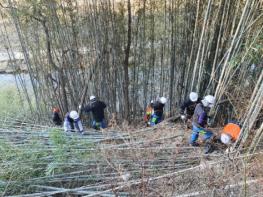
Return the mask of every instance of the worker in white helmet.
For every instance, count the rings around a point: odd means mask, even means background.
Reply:
[[[189,96],[183,103],[180,107],[181,120],[186,121],[187,119],[191,119],[192,115],[193,116],[196,105],[201,102],[200,98],[199,98],[197,93],[195,92],[191,92]]]
[[[206,95],[203,100],[198,104],[197,105],[194,112],[192,124],[193,128],[192,129],[192,134],[190,140],[190,144],[193,146],[198,146],[198,144],[196,142],[199,136],[199,134],[203,134],[204,136],[204,141],[206,141],[212,137],[213,135],[214,134],[210,131],[206,129],[208,116],[207,114],[210,109],[211,108],[212,108],[215,102],[215,100],[214,96],[210,95]]]
[[[150,122],[150,126],[153,126],[159,123],[163,120],[163,115],[164,107],[167,102],[167,98],[163,97],[160,97],[157,101],[153,103],[153,107],[154,111],[151,117]]]
[[[107,126],[105,119],[104,113],[105,107],[106,109],[106,104],[102,101],[98,100],[94,95],[90,96],[90,103],[85,107],[84,107],[83,111],[86,113],[92,112],[93,118],[92,124],[92,128],[97,129],[95,130],[100,130],[100,128],[106,128]]]
[[[68,113],[67,113],[64,120],[64,131],[67,132],[69,131],[74,132],[76,130],[81,133],[83,133],[83,127],[78,113],[76,112],[78,111],[72,111]]]
[[[230,121],[229,123],[225,125],[221,133],[220,138],[221,142],[227,145],[233,143],[231,142],[235,142],[238,138],[240,134],[241,129],[240,125],[236,122],[234,121]]]

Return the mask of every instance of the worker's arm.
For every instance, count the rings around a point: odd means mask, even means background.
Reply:
[[[180,114],[184,114],[185,113],[185,109],[189,106],[191,105],[191,101],[189,100],[185,101],[184,102],[180,107],[181,111],[180,109]]]
[[[78,131],[82,133],[83,131],[83,127],[81,122],[79,118],[78,120],[74,121],[75,127]]]

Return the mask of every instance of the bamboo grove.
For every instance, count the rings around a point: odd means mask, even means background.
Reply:
[[[88,102],[83,96],[87,90],[87,95],[95,94],[107,103],[110,114],[117,114],[118,118],[132,121],[140,118],[146,105],[150,100],[163,95],[169,98],[169,103],[166,109],[168,115],[174,115],[179,104],[191,91],[197,91],[202,97],[206,94],[215,94],[218,103],[211,113],[219,120],[229,117],[234,117],[244,122],[243,140],[247,139],[248,133],[258,123],[258,135],[262,135],[262,121],[258,121],[262,118],[263,95],[263,3],[259,0],[128,0],[122,1],[110,0],[1,0],[1,15],[3,19],[9,18],[4,26],[13,25],[17,34],[31,80],[35,97],[38,116],[42,117],[49,112],[52,106],[59,106],[63,113],[77,108],[81,101]],[[10,59],[13,60],[13,50],[8,33],[3,26],[1,32],[5,40]],[[15,68],[17,65],[16,61],[12,61]],[[28,97],[28,103],[34,102]],[[27,88],[22,90],[27,95]]]

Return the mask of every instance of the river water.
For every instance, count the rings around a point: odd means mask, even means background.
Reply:
[[[16,82],[15,77],[13,74],[0,74],[0,88],[8,87],[12,86],[16,86]],[[30,79],[28,74],[22,74],[20,75],[23,80],[24,80],[27,87],[31,87],[31,84]]]

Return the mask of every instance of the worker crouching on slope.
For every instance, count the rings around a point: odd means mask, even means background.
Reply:
[[[155,103],[154,101],[153,105],[154,113],[152,114],[150,122],[150,126],[153,126],[159,123],[163,120],[163,115],[164,107],[167,101],[168,100],[164,97],[159,98]]]
[[[180,109],[181,119],[184,121],[188,120],[186,119],[191,119],[194,113],[195,108],[197,104],[201,102],[199,98],[197,93],[195,92],[191,92],[189,96],[183,103],[180,107],[181,111]]]
[[[64,121],[64,130],[65,132],[72,131],[74,132],[76,130],[81,133],[83,133],[83,128],[79,115],[76,111],[71,111],[71,112],[66,114]]]
[[[227,145],[231,144],[231,143],[236,141],[238,138],[240,134],[241,129],[239,125],[238,124],[233,122],[228,122],[230,123],[226,124],[221,133],[220,139],[222,143],[223,143]]]
[[[62,121],[61,117],[59,113],[60,113],[60,111],[58,107],[54,107],[56,108],[53,108],[52,113],[52,120],[55,125],[60,126],[62,125]]]
[[[194,146],[198,146],[200,144],[196,143],[200,133],[204,135],[204,139],[202,140],[206,141],[212,137],[213,135],[213,133],[205,128],[207,124],[208,115],[207,114],[211,107],[212,108],[213,107],[215,100],[214,96],[208,95],[207,96],[206,95],[199,105],[198,103],[194,111],[193,119],[192,124],[193,128],[192,129],[192,133],[190,141],[190,145]]]
[[[92,112],[93,117],[92,128],[99,130],[101,128],[105,128],[107,127],[104,114],[104,109],[106,108],[106,104],[104,102],[97,100],[95,96],[90,96],[90,104],[85,107],[84,107],[83,111],[87,113],[90,112]]]

